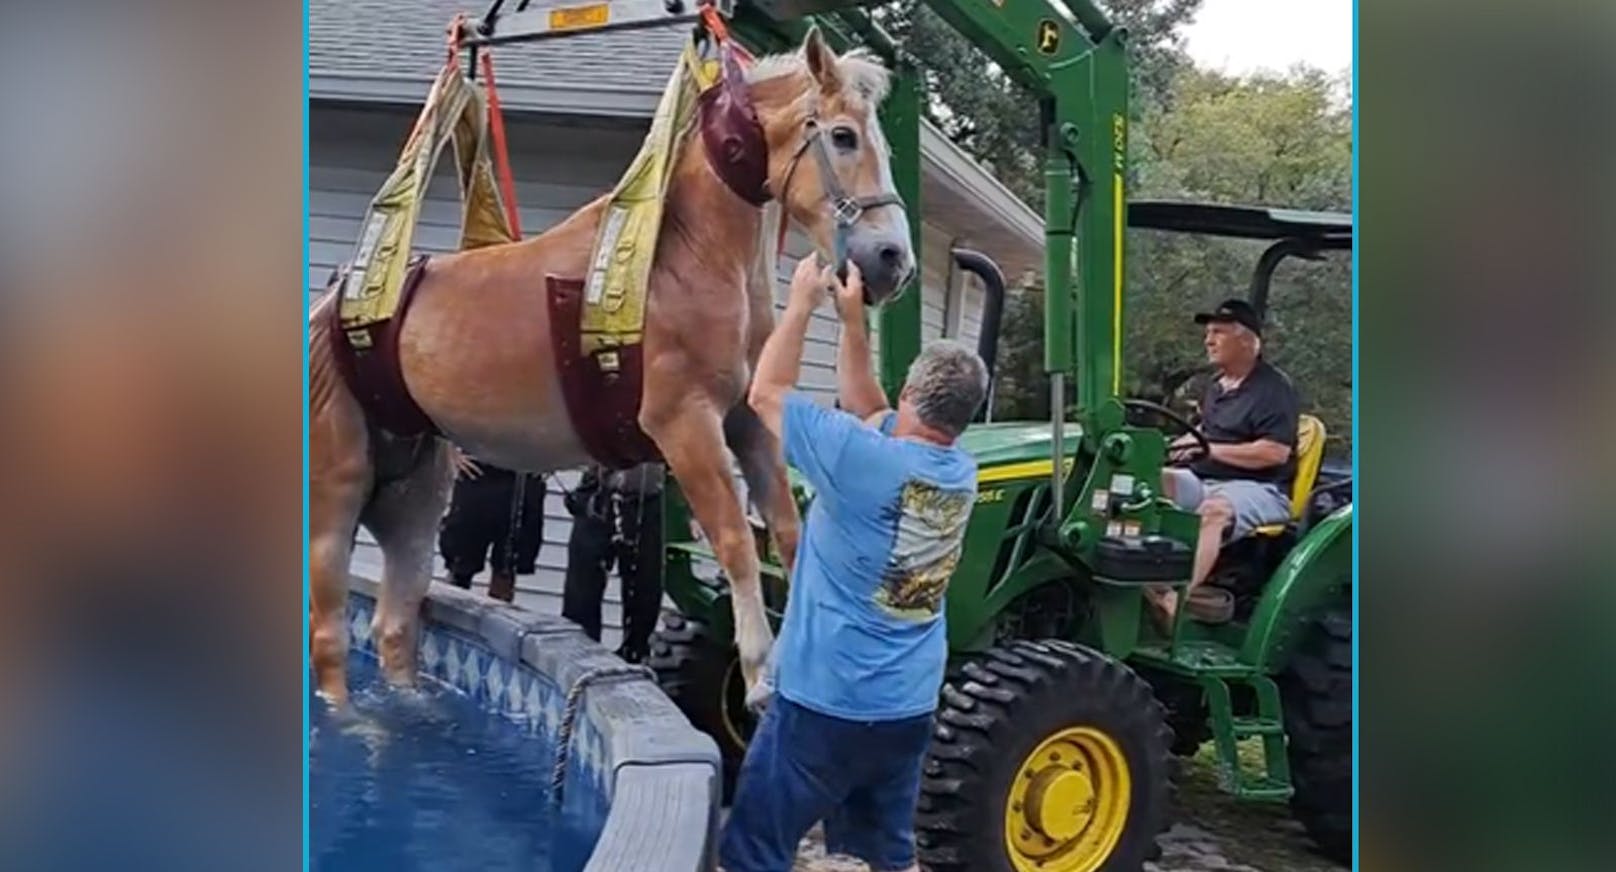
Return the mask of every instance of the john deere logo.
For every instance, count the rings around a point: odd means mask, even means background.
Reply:
[[[1038,23],[1036,45],[1039,52],[1046,55],[1054,54],[1058,49],[1060,34],[1057,22],[1045,18]]]

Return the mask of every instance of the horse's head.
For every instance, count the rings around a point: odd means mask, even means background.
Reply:
[[[890,167],[891,155],[876,113],[888,90],[889,73],[873,56],[856,49],[838,58],[825,43],[817,27],[810,30],[799,53],[763,58],[751,71],[752,90],[769,148],[769,186],[793,219],[806,228],[823,251],[855,263],[862,273],[867,301],[877,304],[894,298],[916,266],[904,204],[897,195]]]

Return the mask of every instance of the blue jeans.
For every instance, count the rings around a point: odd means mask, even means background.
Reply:
[[[728,872],[790,872],[799,842],[815,823],[824,820],[828,851],[862,858],[875,872],[907,869],[916,862],[913,825],[924,757],[932,735],[932,714],[896,721],[856,722],[820,714],[775,695],[752,739],[739,773],[730,816],[720,843],[720,865]]]

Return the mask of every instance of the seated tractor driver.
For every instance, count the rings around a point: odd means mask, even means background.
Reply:
[[[1216,373],[1200,401],[1200,428],[1211,445],[1211,452],[1201,456],[1194,436],[1182,436],[1169,447],[1170,460],[1179,465],[1164,469],[1163,486],[1168,496],[1184,509],[1197,512],[1202,517],[1189,588],[1191,593],[1208,578],[1223,542],[1250,534],[1256,527],[1290,520],[1290,505],[1285,490],[1295,472],[1294,451],[1298,435],[1299,401],[1288,377],[1261,357],[1261,317],[1245,300],[1230,299],[1211,312],[1195,315],[1195,323],[1205,325],[1205,348]],[[1156,590],[1151,597],[1169,623],[1179,605],[1174,591]]]

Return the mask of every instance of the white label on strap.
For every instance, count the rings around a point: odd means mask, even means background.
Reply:
[[[585,296],[586,301],[592,305],[599,304],[604,294],[607,272],[628,215],[628,209],[621,207],[614,207],[607,217],[606,223],[595,252]]]
[[[346,299],[355,299],[362,295],[366,277],[377,245],[389,217],[386,213],[377,211],[370,215],[356,251],[353,263],[347,277],[343,293]]]

